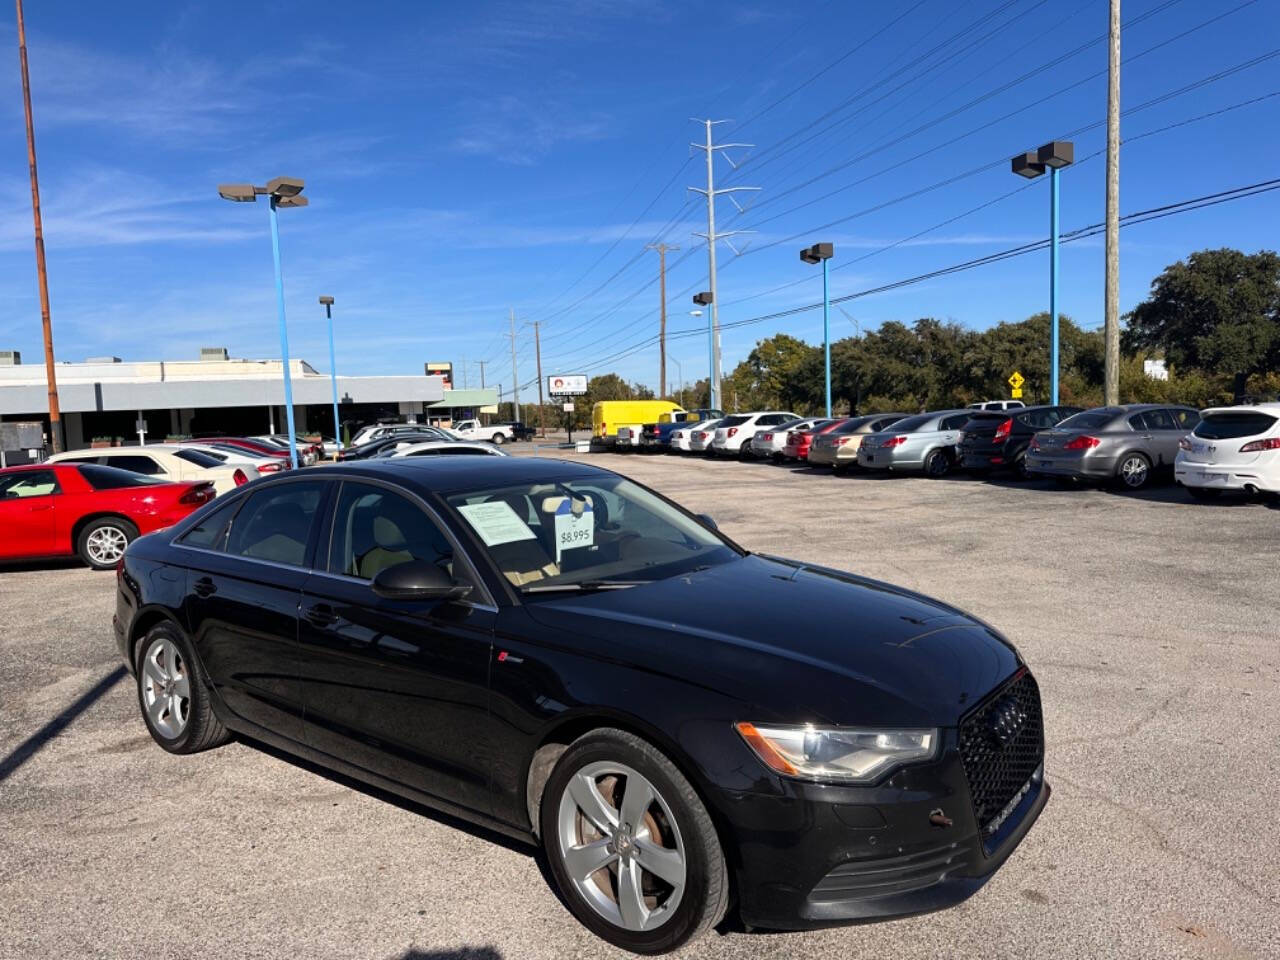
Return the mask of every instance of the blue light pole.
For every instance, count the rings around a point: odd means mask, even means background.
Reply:
[[[708,407],[712,409],[718,409],[717,405],[714,387],[716,383],[716,356],[713,319],[709,309],[708,314],[709,388]],[[713,303],[714,298],[712,292],[704,291],[693,296],[693,302],[699,306],[706,307]]]
[[[335,430],[335,449],[339,451],[343,448],[338,406],[338,392],[336,380],[336,365],[334,339],[334,332],[331,309],[335,301],[333,297],[322,295],[319,299],[319,303],[325,306],[328,326],[333,411]]]
[[[1059,404],[1059,326],[1058,297],[1059,262],[1059,193],[1058,174],[1060,169],[1071,164],[1074,158],[1073,142],[1067,141],[1053,141],[1034,151],[1029,151],[1013,158],[1011,164],[1012,172],[1030,179],[1040,176],[1048,169],[1050,173],[1050,191],[1051,195],[1050,218],[1051,249],[1050,254],[1050,312],[1051,334],[1050,359],[1050,384],[1051,404]]]
[[[293,468],[297,469],[300,463],[297,451],[286,323],[277,213],[277,207],[306,207],[308,199],[300,195],[305,183],[299,178],[276,177],[263,187],[246,184],[226,184],[218,186],[219,196],[233,202],[255,202],[259,195],[267,195],[269,202],[269,215],[276,289],[286,415],[290,454]]]
[[[800,256],[803,262],[813,264],[821,262],[823,266],[823,312],[824,334],[824,370],[826,418],[832,418],[831,365],[830,348],[829,313],[830,302],[829,297],[829,261],[833,254],[833,243],[818,243],[801,251]]]

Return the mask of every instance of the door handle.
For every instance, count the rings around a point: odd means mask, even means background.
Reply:
[[[208,577],[203,577],[195,582],[193,586],[193,591],[198,596],[202,598],[206,598],[216,593],[217,588],[214,582]]]
[[[331,626],[337,622],[339,618],[333,608],[326,604],[317,604],[307,609],[304,616],[310,623],[318,627],[326,627]]]

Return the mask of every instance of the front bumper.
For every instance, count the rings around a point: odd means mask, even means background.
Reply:
[[[739,838],[739,878],[740,910],[743,922],[753,927],[793,930],[911,916],[954,906],[976,893],[1010,856],[1038,818],[1052,794],[1040,768],[988,847],[981,842],[954,736],[943,758],[931,764],[904,768],[879,787],[858,788],[794,782],[784,783],[785,797],[735,796],[733,817]],[[929,820],[936,812],[951,820],[951,826],[934,826]]]

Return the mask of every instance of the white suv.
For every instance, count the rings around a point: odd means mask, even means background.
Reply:
[[[1280,402],[1209,409],[1203,411],[1201,419],[1192,432],[1181,440],[1175,463],[1175,479],[1198,499],[1215,498],[1223,489],[1280,493]]]
[[[751,413],[730,415],[721,420],[716,429],[715,435],[707,449],[708,455],[715,456],[723,455],[730,456],[740,455],[744,449],[744,443],[752,438],[758,429],[776,426],[799,418],[795,413],[774,411],[761,411]]]

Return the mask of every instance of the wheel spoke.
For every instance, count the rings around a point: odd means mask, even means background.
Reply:
[[[601,833],[610,834],[617,828],[619,822],[618,813],[601,795],[593,777],[577,773],[570,782],[568,790],[579,810]]]
[[[171,690],[177,696],[183,698],[190,698],[190,686],[188,678],[185,674],[179,674],[175,680]]]
[[[161,696],[157,696],[145,707],[154,727],[164,733],[165,725],[163,718],[164,713],[167,706],[167,698]]]
[[[617,856],[610,848],[611,839],[605,838],[589,843],[571,848],[565,852],[564,859],[565,866],[570,875],[579,882],[585,882],[592,874],[616,860]]]
[[[143,674],[154,684],[163,683],[166,679],[163,669],[154,661],[152,657],[148,657],[144,659]]]
[[[629,825],[634,832],[640,830],[645,813],[654,799],[654,791],[649,782],[639,775],[627,776],[620,813],[621,823]]]
[[[618,905],[624,927],[631,930],[642,930],[648,917],[648,911],[644,903],[639,867],[635,860],[621,864],[618,874]]]
[[[659,846],[653,842],[636,840],[636,858],[641,868],[653,874],[677,889],[681,887],[685,881],[685,867],[683,858],[678,851]]]

